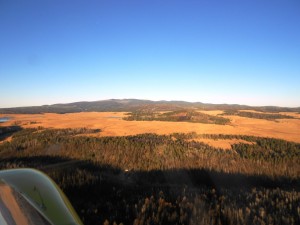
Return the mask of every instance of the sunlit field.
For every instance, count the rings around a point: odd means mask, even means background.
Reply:
[[[51,113],[41,114],[16,114],[8,115],[0,114],[0,117],[10,116],[12,118],[8,121],[0,125],[3,126],[17,125],[26,128],[34,128],[38,127],[53,128],[84,128],[101,129],[101,132],[91,135],[96,136],[120,136],[133,135],[147,133],[163,134],[196,132],[198,134],[221,134],[244,135],[249,135],[263,137],[277,138],[300,143],[300,137],[299,133],[300,129],[300,114],[296,113],[282,112],[283,115],[290,115],[298,119],[279,119],[274,121],[268,120],[249,118],[237,116],[222,116],[230,119],[231,121],[229,125],[206,124],[201,123],[179,122],[151,121],[129,121],[123,120],[127,113],[128,112],[85,112],[81,113],[77,113],[55,114]],[[200,111],[203,113],[214,115],[219,115],[223,113],[223,111]],[[225,142],[223,146],[229,146]]]

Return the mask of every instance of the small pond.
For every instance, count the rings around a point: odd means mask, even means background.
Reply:
[[[0,123],[6,122],[10,120],[10,118],[8,117],[0,117]]]

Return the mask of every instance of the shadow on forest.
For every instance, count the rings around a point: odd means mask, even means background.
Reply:
[[[141,208],[147,198],[154,196],[155,200],[163,197],[166,201],[173,202],[177,202],[180,196],[188,196],[193,197],[201,193],[209,194],[210,190],[214,190],[217,196],[226,195],[235,197],[235,193],[240,193],[242,189],[250,193],[251,188],[263,188],[272,189],[279,188],[285,190],[300,190],[300,179],[293,180],[283,177],[279,177],[274,179],[266,176],[254,175],[247,175],[236,173],[228,173],[206,170],[208,169],[183,169],[143,171],[126,171],[107,165],[99,165],[89,161],[73,160],[69,158],[65,158],[53,156],[36,156],[34,157],[16,157],[3,159],[0,163],[0,169],[19,168],[29,167],[38,169],[44,172],[54,179],[63,190],[68,197],[85,224],[100,224],[106,219],[120,221],[126,224],[132,224],[133,220],[138,217],[137,208]],[[211,197],[208,197],[208,202],[212,202]]]
[[[11,136],[16,132],[21,131],[23,128],[19,126],[8,126],[6,127],[0,127],[0,141],[2,141]]]
[[[61,174],[72,172],[73,174],[77,170],[83,170],[95,177],[100,176],[99,180],[105,180],[119,183],[125,186],[142,186],[144,185],[153,187],[160,186],[184,186],[195,187],[204,185],[216,189],[224,187],[226,188],[237,187],[258,187],[287,189],[291,188],[300,190],[300,179],[292,179],[284,177],[271,178],[271,177],[260,175],[247,175],[239,173],[228,173],[205,169],[174,169],[162,170],[140,171],[130,170],[132,171],[125,171],[109,165],[101,165],[90,161],[76,160],[64,157],[56,156],[33,156],[31,157],[14,157],[2,159],[0,163],[0,169],[13,168],[19,168],[26,167],[35,168],[50,174],[54,172],[57,174],[63,173]]]

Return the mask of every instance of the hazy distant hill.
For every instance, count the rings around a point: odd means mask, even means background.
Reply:
[[[215,110],[234,110],[249,109],[270,112],[290,111],[291,112],[300,112],[300,107],[296,108],[280,107],[272,106],[254,107],[243,105],[231,104],[210,104],[198,102],[172,101],[153,101],[149,100],[129,99],[109,99],[111,100],[106,100],[87,102],[79,102],[63,104],[58,104],[38,106],[23,107],[7,108],[0,108],[0,113],[12,114],[17,113],[33,114],[38,113],[62,113],[85,112],[94,112],[117,111],[134,111],[138,110],[163,111],[171,111],[185,109]]]

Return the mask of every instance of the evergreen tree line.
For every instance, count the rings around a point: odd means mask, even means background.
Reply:
[[[259,119],[271,120],[274,121],[278,119],[298,119],[292,116],[280,114],[278,112],[274,113],[265,113],[251,112],[245,111],[231,110],[227,110],[221,115],[236,115],[236,116],[252,118]]]

